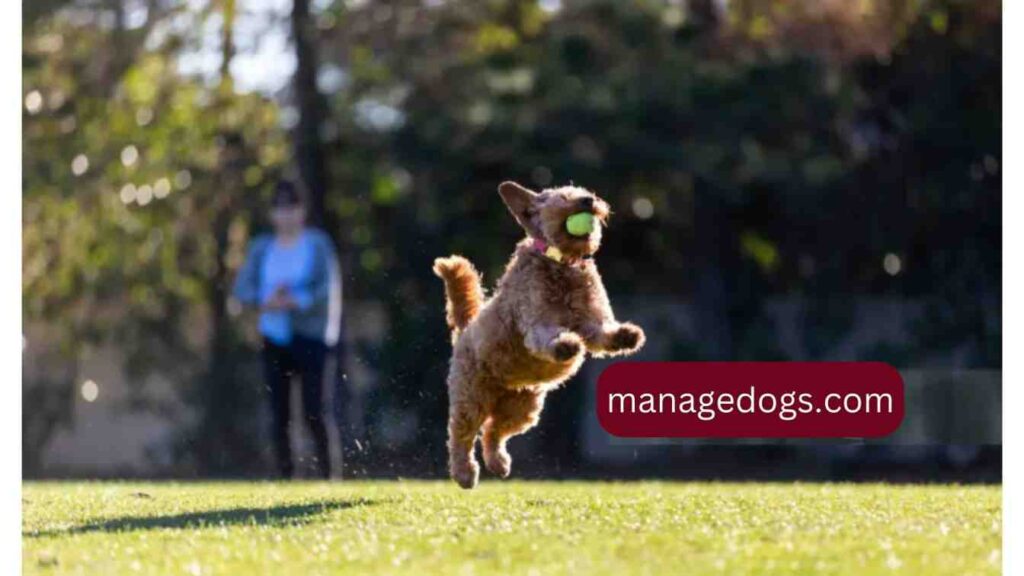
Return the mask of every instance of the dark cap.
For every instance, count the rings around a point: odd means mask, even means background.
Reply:
[[[303,204],[303,198],[297,186],[292,182],[288,180],[280,180],[276,186],[271,201],[271,207],[291,207],[298,206]]]

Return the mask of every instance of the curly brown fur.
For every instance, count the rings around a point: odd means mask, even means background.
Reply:
[[[499,186],[500,195],[528,237],[519,243],[491,298],[484,303],[478,275],[467,260],[459,256],[436,259],[434,271],[445,280],[449,325],[454,331],[454,348],[448,377],[449,399],[448,451],[451,477],[463,488],[474,488],[480,471],[474,453],[476,438],[482,429],[484,463],[491,472],[505,478],[511,471],[511,459],[505,447],[509,438],[525,432],[537,424],[547,394],[579,370],[587,351],[596,356],[630,355],[644,345],[644,331],[636,325],[616,321],[602,282],[591,256],[597,251],[609,212],[607,204],[588,190],[571,186],[544,190],[538,194],[510,181]],[[567,217],[581,211],[591,211],[601,223],[588,237],[569,236],[565,224]],[[535,248],[536,239],[559,249],[564,258],[559,263]]]
[[[439,258],[435,260],[433,272],[444,281],[446,292],[446,321],[455,338],[478,313],[484,299],[480,275],[468,260],[460,256],[454,256],[447,258]]]

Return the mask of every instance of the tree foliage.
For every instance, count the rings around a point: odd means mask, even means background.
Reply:
[[[72,364],[96,346],[112,343],[124,353],[127,372],[141,394],[147,374],[158,372],[181,383],[183,392],[198,380],[209,386],[223,384],[202,379],[210,347],[202,329],[211,321],[211,285],[218,262],[238,266],[262,189],[274,178],[289,153],[280,126],[278,107],[261,95],[233,93],[229,82],[212,86],[180,74],[176,62],[190,29],[179,18],[147,23],[132,30],[109,29],[103,14],[71,6],[33,23],[25,42],[24,184],[23,188],[24,316],[27,325],[47,325],[47,340],[37,344],[55,349],[64,362]],[[65,373],[58,394],[73,394],[75,373]],[[225,141],[239,141],[233,163],[225,163]],[[219,247],[213,229],[226,226],[231,244]],[[188,14],[198,22],[208,15]]]
[[[610,201],[615,214],[599,260],[612,295],[695,301],[703,341],[672,346],[698,358],[777,358],[777,330],[763,314],[769,298],[798,296],[811,304],[800,335],[812,357],[825,354],[853,325],[852,296],[920,301],[925,310],[904,350],[886,352],[901,363],[925,364],[945,357],[970,368],[1001,365],[1000,3],[926,0],[787,2],[773,0],[616,2],[603,0],[444,2],[396,1],[313,3],[319,84],[326,101],[319,133],[326,163],[325,219],[344,250],[347,300],[382,305],[386,319],[383,343],[359,343],[355,356],[380,375],[368,406],[381,431],[404,419],[430,443],[442,440],[446,346],[439,286],[428,265],[436,255],[464,252],[493,280],[519,234],[495,194],[496,184],[510,178],[537,187],[573,182],[593,189]],[[25,39],[25,322],[52,325],[70,359],[94,342],[117,340],[134,366],[174,373],[185,389],[218,376],[202,361],[210,346],[199,334],[217,303],[212,279],[218,262],[236,266],[260,209],[260,192],[290,161],[281,120],[291,102],[287,92],[277,101],[181,74],[176,62],[220,4],[178,9],[153,2],[144,24],[124,25],[94,5],[69,1],[31,12]],[[220,144],[234,133],[242,144],[229,163]],[[232,408],[198,394],[214,418]],[[245,357],[245,339],[233,336],[227,354]],[[205,430],[213,437],[231,436],[232,420]],[[230,453],[230,441],[213,452]]]

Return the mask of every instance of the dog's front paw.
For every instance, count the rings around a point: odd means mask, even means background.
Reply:
[[[583,352],[584,346],[582,339],[574,333],[570,332],[563,332],[556,337],[552,342],[551,349],[552,355],[557,362],[565,362],[573,359]]]
[[[613,333],[610,340],[610,351],[625,353],[631,353],[641,348],[645,342],[645,332],[638,326],[631,323],[624,323],[617,328]]]

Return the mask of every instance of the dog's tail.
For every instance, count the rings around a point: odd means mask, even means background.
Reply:
[[[447,322],[449,327],[455,335],[462,331],[479,312],[484,300],[480,274],[466,258],[457,255],[444,258],[439,258],[434,261],[433,272],[445,282]]]

